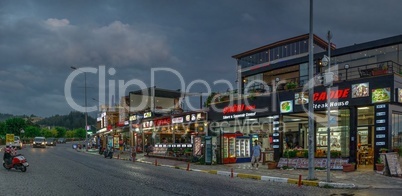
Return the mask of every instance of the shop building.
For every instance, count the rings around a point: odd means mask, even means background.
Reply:
[[[361,165],[373,165],[378,158],[380,148],[392,149],[402,145],[402,128],[399,123],[402,112],[402,95],[401,56],[402,35],[336,49],[331,43],[331,69],[334,74],[334,83],[328,96],[326,89],[321,83],[321,76],[327,68],[322,66],[320,61],[327,53],[326,49],[327,43],[314,35],[314,79],[315,84],[313,105],[315,122],[314,140],[316,157],[325,157],[331,153],[326,153],[327,145],[331,145],[331,152],[338,153],[350,162],[355,162]],[[252,142],[251,135],[256,134],[264,149],[275,152],[273,157],[277,160],[284,155],[285,151],[291,149],[308,149],[307,143],[308,133],[308,89],[303,87],[309,82],[308,73],[308,53],[306,49],[308,41],[308,35],[303,35],[261,47],[233,56],[237,60],[239,88],[240,96],[225,102],[213,103],[208,114],[211,124],[208,131],[217,137],[219,142],[218,149],[220,162],[225,164],[225,157],[235,154],[241,150],[236,148],[236,140],[233,148],[228,147],[229,155],[226,155],[224,135],[231,133],[236,138],[241,135],[249,137]],[[327,144],[327,129],[328,123],[327,108],[327,98],[330,98],[330,144]]]
[[[186,94],[179,91],[173,91],[164,89],[152,88],[148,88],[140,91],[130,92],[130,108],[137,108],[130,111],[130,123],[133,134],[134,142],[137,152],[146,152],[147,149],[151,148],[152,152],[147,154],[153,156],[157,156],[183,158],[189,159],[194,156],[199,156],[203,154],[202,149],[202,138],[205,134],[207,125],[206,121],[207,117],[206,112],[202,111],[183,112],[181,100]]]

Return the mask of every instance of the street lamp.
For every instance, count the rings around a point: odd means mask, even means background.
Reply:
[[[85,96],[85,141],[86,143],[88,139],[87,132],[88,123],[87,118],[87,93],[86,72],[82,72],[81,70],[82,73],[84,73],[84,80]],[[73,66],[71,66],[71,69],[76,70],[77,70],[81,71],[80,70]],[[87,143],[86,145],[86,150],[88,150]]]
[[[349,65],[347,64],[343,67],[345,68],[346,76],[346,80],[348,80],[348,73]]]
[[[327,88],[327,137],[327,167],[327,182],[330,182],[330,123],[331,119],[330,110],[330,90],[333,83],[333,72],[331,72],[330,68],[331,62],[330,55],[331,47],[330,47],[332,35],[331,34],[329,30],[327,35],[328,41],[328,56],[324,56],[322,60],[323,66],[328,66],[326,71],[324,75],[324,84]]]

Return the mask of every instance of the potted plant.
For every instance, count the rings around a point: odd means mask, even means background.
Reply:
[[[379,171],[383,171],[384,169],[384,164],[381,158],[378,158],[376,165],[376,170]]]
[[[341,155],[341,151],[333,150],[334,151],[330,151],[330,154],[331,158],[339,158]]]
[[[353,162],[349,163],[346,163],[342,165],[343,167],[343,172],[351,172],[355,170],[355,163]]]
[[[287,83],[286,84],[285,86],[286,90],[295,89],[297,87],[297,83],[292,81],[291,81]]]
[[[386,65],[382,65],[378,68],[376,68],[372,70],[372,74],[373,76],[378,75],[382,75],[388,73],[388,66]]]
[[[380,148],[380,151],[381,153],[385,153],[389,150],[386,148]]]
[[[277,162],[275,161],[270,161],[267,163],[268,169],[276,169],[277,167]]]

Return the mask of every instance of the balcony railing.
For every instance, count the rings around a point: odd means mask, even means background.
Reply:
[[[336,70],[332,70],[334,73],[334,82],[335,84],[340,82],[347,81],[369,77],[375,77],[381,75],[392,74],[396,73],[402,75],[402,65],[399,64],[392,61],[382,61],[384,62],[371,63],[358,66],[352,66],[347,69],[343,66],[342,68],[340,67]],[[300,76],[302,77],[290,78],[282,79],[278,85],[270,84],[262,85],[264,84],[257,85],[253,85],[259,87],[246,89],[245,90],[244,94],[238,95],[237,92],[228,92],[219,94],[215,102],[225,102],[231,99],[242,99],[246,97],[263,95],[269,93],[273,93],[274,87],[278,91],[286,90],[291,86],[287,84],[290,82],[296,83],[296,88],[302,88],[309,80],[308,76]],[[317,73],[314,77],[316,86],[321,85],[322,79],[322,73]]]

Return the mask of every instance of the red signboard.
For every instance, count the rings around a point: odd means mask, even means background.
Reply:
[[[331,90],[330,93],[329,98],[332,99],[344,99],[349,97],[350,88],[345,88],[347,89],[343,89]],[[314,101],[323,101],[327,100],[327,93],[325,90],[324,92],[320,92],[314,93]]]
[[[255,110],[256,106],[254,105],[237,104],[233,104],[235,105],[225,107],[224,109],[223,107],[223,114],[234,113],[246,111],[250,111]]]
[[[170,118],[156,119],[154,120],[154,124],[155,126],[159,126],[170,125],[171,123],[171,118],[169,117]]]

